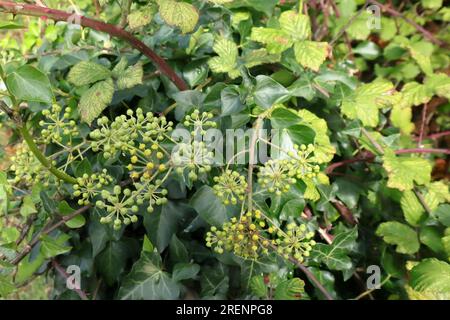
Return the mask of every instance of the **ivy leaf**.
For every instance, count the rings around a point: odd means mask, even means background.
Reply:
[[[215,41],[213,48],[214,52],[218,53],[218,57],[214,57],[209,60],[208,63],[209,66],[214,73],[227,73],[230,78],[234,79],[240,76],[240,73],[237,67],[238,51],[237,45],[232,41],[222,37]]]
[[[419,249],[420,245],[417,234],[414,230],[402,223],[394,221],[391,221],[380,224],[376,231],[377,236],[383,237],[383,240],[387,243],[396,245],[396,251],[399,253],[408,254],[412,254],[416,253]]]
[[[275,300],[298,300],[302,298],[305,292],[304,289],[305,282],[298,278],[292,278],[294,279],[287,280],[280,282],[276,288],[275,293],[275,297],[274,295]]]
[[[256,76],[256,84],[254,94],[255,103],[264,109],[268,109],[274,105],[283,101],[289,98],[289,91],[284,87],[280,84],[271,78],[267,76],[263,75]]]
[[[105,80],[111,77],[111,71],[105,67],[96,63],[88,61],[82,61],[72,67],[68,75],[68,81],[77,86],[81,86],[90,84],[94,83],[98,81]]]
[[[220,226],[228,219],[227,215],[226,208],[222,203],[220,199],[215,195],[212,188],[208,186],[203,186],[195,193],[191,199],[190,203],[191,205],[205,221],[214,226]]]
[[[450,292],[450,264],[447,263],[434,258],[429,258],[423,260],[418,264],[411,270],[410,283],[413,289],[420,292],[429,290],[437,292],[446,293]]]
[[[338,234],[330,245],[319,243],[315,246],[313,248],[311,252],[311,258],[319,261],[325,264],[329,268],[333,270],[338,270],[345,271],[351,269],[353,265],[351,260],[348,254],[355,249],[356,241],[358,235],[357,228],[350,229],[352,230],[342,232]]]
[[[172,300],[177,299],[180,293],[180,286],[171,278],[169,274],[163,271],[161,257],[156,253],[146,253],[144,252],[139,260],[134,264],[130,273],[125,277],[119,290],[118,297],[123,300]]]
[[[55,239],[47,235],[42,236],[40,251],[46,259],[47,258],[51,258],[56,256],[70,251],[72,247],[64,245],[70,238],[70,236],[66,234],[62,234],[62,235]]]
[[[37,212],[36,208],[31,195],[28,195],[23,198],[23,202],[21,207],[20,209],[20,213],[23,217],[27,217],[32,214]]]
[[[64,222],[66,226],[72,229],[80,228],[85,225],[86,221],[83,215],[82,216],[81,214],[76,216],[68,221]],[[60,214],[64,215],[68,215],[74,212],[75,210],[69,206],[69,204],[65,201],[63,201],[59,203],[58,210]]]
[[[179,281],[191,279],[194,279],[199,272],[201,267],[197,264],[185,263],[179,263],[174,266],[174,267],[172,276],[174,281]]]
[[[104,251],[99,254],[96,260],[97,269],[103,277],[106,283],[110,286],[117,282],[121,274],[125,268],[129,252],[129,248],[125,242],[119,241],[110,241],[106,247]]]
[[[306,41],[301,41],[294,44],[294,50],[295,56],[297,60],[301,65],[310,69],[314,71],[318,71],[320,67],[327,57],[329,49],[328,43],[324,42]]]
[[[167,24],[181,28],[182,33],[188,33],[193,31],[199,19],[199,14],[196,8],[192,5],[188,3],[184,2],[180,2],[172,0],[159,0],[159,12],[161,16]]]
[[[128,89],[133,87],[139,84],[142,84],[143,80],[143,68],[142,63],[138,63],[133,66],[129,67],[122,73],[118,76],[117,81],[117,86],[119,90]]]
[[[432,168],[429,162],[425,159],[414,157],[402,157],[396,156],[392,150],[386,149],[383,159],[383,166],[388,174],[388,187],[392,188],[396,188],[403,191],[413,189],[414,185],[414,182],[420,185],[426,184],[430,181]]]
[[[42,102],[43,103],[51,104],[54,98],[50,82],[47,76],[39,70],[29,65],[25,65],[10,73],[6,78],[5,83],[9,91],[17,100],[26,101]]]
[[[7,21],[3,22],[0,22],[0,30],[4,30],[21,29],[26,28],[22,25],[11,21]]]
[[[392,103],[393,99],[394,87],[392,83],[386,80],[378,79],[371,83],[361,85],[350,95],[343,99],[341,107],[341,112],[349,118],[352,119],[359,119],[366,126],[374,127],[378,125],[379,118],[378,113],[378,109],[386,106]]]
[[[134,10],[128,15],[127,20],[128,18],[128,23],[131,29],[137,29],[144,26],[148,25],[152,20],[154,16],[157,12],[158,11],[156,6],[151,3],[149,5]]]
[[[79,107],[81,115],[82,120],[89,124],[102,113],[102,112],[112,101],[113,96],[114,92],[114,87],[113,82],[111,78],[97,83],[83,93],[80,100]]]

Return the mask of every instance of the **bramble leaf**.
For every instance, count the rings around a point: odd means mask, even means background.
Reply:
[[[80,100],[79,107],[81,115],[82,120],[89,124],[102,113],[102,112],[111,102],[113,97],[114,91],[113,80],[110,78],[106,80],[99,82],[95,84],[82,95]]]
[[[407,254],[412,254],[416,253],[419,249],[420,245],[417,234],[414,230],[402,223],[394,221],[389,222],[381,223],[377,229],[376,234],[381,237],[383,237],[383,240],[387,243],[396,245],[396,251],[400,253]]]
[[[386,150],[385,154],[383,157],[383,166],[386,170],[388,174],[388,181],[387,185],[392,188],[396,188],[403,191],[413,189],[414,185],[414,182],[420,185],[426,184],[430,181],[432,168],[429,162],[425,159],[414,157],[402,157],[396,156],[392,150]]]
[[[67,80],[76,86],[81,86],[90,84],[94,83],[98,81],[105,80],[111,77],[111,71],[105,67],[99,64],[93,62],[87,61],[82,61],[77,64],[71,68],[70,72],[69,72]]]
[[[198,10],[194,6],[189,3],[171,0],[159,0],[159,12],[161,16],[167,24],[181,28],[182,33],[188,33],[194,30],[197,23],[199,19],[199,15]]]

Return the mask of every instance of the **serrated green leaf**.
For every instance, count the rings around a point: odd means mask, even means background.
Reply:
[[[141,7],[134,10],[128,15],[127,20],[128,18],[128,23],[131,29],[135,29],[148,25],[152,20],[154,16],[157,12],[158,10],[156,6],[152,3],[144,7]]]
[[[240,76],[239,68],[237,68],[238,54],[238,49],[236,44],[232,41],[222,37],[215,41],[213,48],[214,52],[218,53],[218,57],[214,57],[208,60],[208,64],[211,69],[214,73],[227,73],[230,78],[234,79]]]
[[[400,200],[402,210],[404,214],[405,219],[410,225],[415,226],[419,225],[421,221],[425,218],[425,211],[423,207],[417,198],[413,191],[405,191],[402,195],[401,202]]]
[[[6,78],[5,83],[9,91],[17,100],[24,101],[28,101],[41,102],[51,104],[54,98],[50,82],[47,76],[39,70],[32,66],[28,65],[24,65],[11,73]]]
[[[401,92],[402,94],[402,104],[409,106],[417,106],[428,102],[432,98],[433,93],[428,86],[420,84],[416,82],[409,82],[403,87]]]
[[[142,63],[138,63],[133,66],[126,68],[124,72],[119,75],[117,79],[117,86],[119,90],[128,89],[133,87],[139,84],[142,84],[143,80],[143,68]]]
[[[123,300],[170,300],[177,299],[180,293],[179,285],[173,280],[171,278],[169,274],[163,271],[161,257],[156,253],[143,253],[141,257],[134,265],[130,273],[125,277],[119,290],[118,297]]]
[[[280,59],[280,55],[276,54],[269,54],[266,49],[259,49],[257,50],[253,50],[246,54],[243,58],[243,62],[246,67],[249,68],[264,64],[268,64],[278,62]]]
[[[268,288],[266,284],[265,283],[264,278],[262,275],[252,276],[250,283],[250,288],[253,294],[260,298],[266,298],[267,296]]]
[[[289,10],[282,13],[279,18],[280,29],[294,41],[302,41],[311,38],[311,27],[309,17],[303,14],[300,14],[293,10]]]
[[[359,119],[366,126],[374,127],[378,125],[379,120],[378,109],[387,106],[393,102],[394,87],[392,83],[382,79],[378,79],[371,83],[360,85],[351,95],[344,98],[341,107],[341,112],[349,118],[352,119]]]
[[[398,127],[403,134],[407,135],[411,134],[414,130],[415,126],[412,120],[412,106],[406,106],[402,103],[398,104],[394,104],[390,114],[390,119],[393,126]]]
[[[435,10],[441,8],[443,3],[443,0],[422,0],[421,2],[424,8],[428,9],[432,9]]]
[[[113,97],[114,91],[114,87],[113,82],[111,78],[107,79],[107,80],[99,82],[95,84],[89,89],[83,93],[80,100],[79,107],[82,120],[89,124],[102,113],[102,112],[111,102]]]
[[[313,70],[314,71],[318,71],[320,67],[325,60],[328,55],[328,43],[324,42],[306,41],[303,41],[295,43],[294,48],[295,56],[297,60],[302,66]]]
[[[428,89],[433,91],[434,93],[435,94],[439,96],[444,97],[450,100],[450,78],[448,75],[441,73],[436,73],[438,74],[433,74],[429,76],[425,79],[425,84]]]
[[[425,291],[432,291],[449,294],[450,290],[450,264],[447,263],[434,258],[430,258],[428,259],[424,259],[411,270],[410,283],[411,287],[415,290],[420,292]]]
[[[275,290],[275,297],[274,295],[275,300],[298,300],[302,298],[305,292],[304,289],[304,281],[298,278],[294,278],[292,279],[283,281],[279,283]]]
[[[386,150],[383,159],[383,166],[388,174],[388,181],[387,185],[391,188],[396,188],[403,191],[413,189],[414,185],[414,182],[420,185],[426,184],[430,181],[432,168],[429,161],[421,158],[413,157],[404,157],[396,156],[392,150]]]
[[[184,2],[180,2],[172,0],[164,0],[159,2],[159,12],[161,16],[167,24],[174,26],[179,27],[183,33],[188,33],[193,31],[199,19],[199,14],[196,8],[192,5],[188,3]]]
[[[401,223],[395,221],[391,221],[380,224],[376,231],[377,236],[383,237],[383,239],[386,243],[396,245],[396,251],[400,253],[407,254],[412,254],[416,253],[419,249],[420,245],[417,234],[414,230],[407,226]]]
[[[289,36],[285,34],[282,30],[271,28],[267,28],[257,27],[252,29],[250,40],[266,44],[267,51],[272,54],[280,54],[290,48],[293,44],[293,42]]]
[[[96,63],[88,61],[82,61],[72,67],[68,75],[67,80],[73,84],[77,86],[81,86],[90,84],[94,83],[98,81],[105,80],[111,77],[111,71],[105,67]]]

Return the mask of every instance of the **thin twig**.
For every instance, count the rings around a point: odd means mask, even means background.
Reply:
[[[375,0],[368,0],[368,2],[376,5],[381,7],[384,11],[388,13],[392,16],[401,18],[409,24],[413,26],[420,32],[424,35],[423,36],[431,42],[439,46],[444,47],[448,47],[447,43],[438,39],[430,32],[423,27],[416,23],[416,22],[405,16],[401,13],[393,8],[379,2]]]
[[[56,260],[52,260],[52,265],[55,270],[65,279],[67,280],[70,276],[71,275],[68,275],[64,269]],[[82,300],[89,300],[88,296],[87,295],[83,290],[75,288],[74,290],[79,296]]]
[[[417,145],[419,148],[422,144],[424,133],[424,131],[426,123],[426,117],[428,104],[426,103],[425,103],[422,110],[421,126],[420,129],[419,138],[417,144]]]
[[[92,207],[89,205],[80,208],[69,215],[61,217],[61,220],[56,223],[52,225],[47,224],[42,230],[35,235],[32,239],[23,249],[11,262],[12,264],[16,265],[26,257],[27,255],[40,240],[42,235],[45,235],[50,233],[75,217],[83,213]]]

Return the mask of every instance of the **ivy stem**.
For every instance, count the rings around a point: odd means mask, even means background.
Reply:
[[[42,165],[47,168],[50,172],[58,178],[68,183],[72,184],[76,184],[77,180],[73,177],[62,171],[55,168],[50,160],[41,152],[27,129],[25,124],[19,127],[19,131],[30,149]]]
[[[133,34],[115,25],[82,16],[77,16],[78,19],[81,26],[91,28],[98,31],[107,33],[112,36],[119,38],[127,42],[133,47],[149,58],[155,64],[162,74],[166,75],[177,87],[180,90],[187,90],[188,86],[184,80],[178,76],[171,66],[166,61],[140,40],[136,38]],[[17,15],[25,15],[30,16],[43,17],[57,21],[63,21],[67,22],[74,14],[58,10],[29,4],[4,1],[0,1],[0,11]]]
[[[294,258],[290,256],[289,256],[288,260],[299,268],[317,288],[324,295],[327,300],[334,300],[330,293],[327,290],[307,267]],[[269,245],[273,251],[277,252],[277,248],[274,244],[269,244]]]

